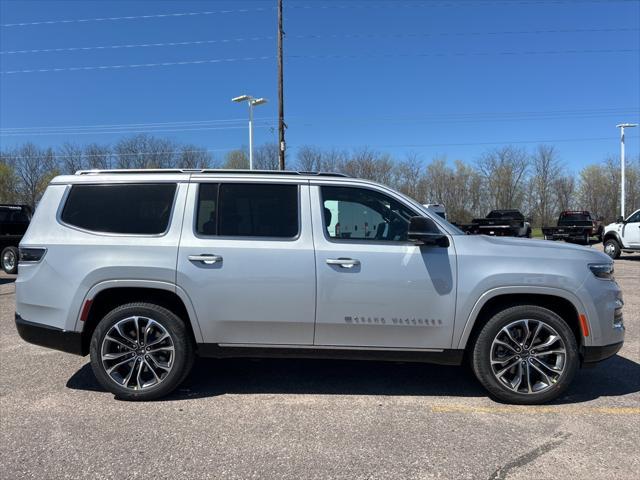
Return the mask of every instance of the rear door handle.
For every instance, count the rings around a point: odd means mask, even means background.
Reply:
[[[218,255],[208,254],[201,254],[199,255],[189,255],[188,257],[189,261],[196,262],[200,262],[207,265],[212,265],[218,263],[222,263],[223,257]]]
[[[335,265],[339,266],[343,268],[352,268],[360,265],[360,261],[356,259],[346,258],[339,258],[335,259],[326,259],[326,263],[330,265]]]

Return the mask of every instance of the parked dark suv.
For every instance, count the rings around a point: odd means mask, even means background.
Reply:
[[[18,265],[18,246],[29,225],[32,213],[30,206],[24,205],[0,204],[0,260],[2,268],[6,273],[13,274],[17,273]]]

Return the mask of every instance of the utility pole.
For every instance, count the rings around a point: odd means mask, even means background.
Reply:
[[[279,170],[285,170],[285,150],[286,146],[285,141],[285,130],[286,126],[284,120],[284,103],[283,80],[283,17],[282,12],[283,8],[282,4],[284,0],[278,0],[278,39],[277,43],[278,53],[278,92],[279,114],[278,128],[279,132]]]
[[[620,128],[621,140],[621,216],[625,219],[625,145],[624,128],[632,128],[638,126],[637,124],[626,123],[616,125],[617,128]]]

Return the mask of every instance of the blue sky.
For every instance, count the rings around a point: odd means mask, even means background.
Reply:
[[[518,0],[435,0],[431,1],[285,0],[285,111],[290,154],[303,144],[350,149],[366,146],[402,157],[407,152],[417,153],[425,162],[438,155],[474,162],[488,148],[511,143],[533,149],[538,142],[553,144],[570,171],[619,153],[617,122],[640,122],[640,1]],[[275,141],[277,108],[276,43],[276,1],[34,1],[1,0],[0,57],[0,143],[5,149],[26,141],[55,146],[65,143],[112,143],[127,134],[145,131],[204,146],[218,156],[247,143],[246,110],[229,99],[244,93],[268,98],[270,103],[256,108],[256,143]],[[627,152],[634,156],[640,155],[639,128],[627,135]],[[132,68],[128,65],[202,61],[216,62]],[[75,67],[126,67],[79,70]],[[110,47],[152,44],[160,46]],[[17,52],[44,49],[61,51]]]

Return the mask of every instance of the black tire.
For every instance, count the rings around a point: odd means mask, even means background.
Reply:
[[[0,260],[2,264],[2,269],[8,274],[16,274],[18,270],[19,252],[18,248],[10,246],[3,249],[0,255]]]
[[[532,229],[530,228],[529,227],[526,233],[526,238],[532,238]]]
[[[604,243],[604,251],[610,258],[614,259],[618,259],[621,254],[621,249],[619,243],[613,238],[608,238]]]
[[[472,367],[477,378],[493,398],[504,403],[528,405],[545,403],[553,400],[560,396],[570,386],[579,366],[579,356],[578,347],[574,333],[563,319],[553,312],[542,307],[531,305],[522,305],[508,308],[494,315],[481,330],[473,346],[472,357]],[[554,382],[537,392],[530,393],[511,390],[497,378],[493,371],[491,363],[491,350],[493,342],[498,336],[503,328],[516,322],[525,319],[543,323],[552,328],[559,336],[566,352],[562,371]],[[526,365],[527,371],[531,371],[534,377],[538,375],[533,368]],[[528,359],[530,351],[535,353],[535,346],[526,352]],[[520,360],[516,360],[514,368],[519,368]],[[523,350],[522,364],[526,364]],[[534,362],[535,358],[529,359],[529,363]],[[546,359],[550,357],[540,357]]]
[[[182,383],[190,371],[195,357],[193,341],[183,320],[170,311],[155,304],[143,303],[130,303],[118,307],[107,314],[98,324],[92,336],[90,347],[91,366],[97,379],[102,386],[120,399],[138,401],[154,400],[169,394]],[[110,330],[119,322],[132,317],[141,317],[141,323],[151,319],[162,327],[169,336],[174,350],[170,371],[162,378],[162,370],[158,370],[162,379],[155,385],[140,389],[128,388],[116,382],[108,373],[102,359],[102,350],[105,337]],[[143,372],[152,373],[144,364],[149,355],[144,355],[144,348],[138,348],[141,352],[132,354],[132,362],[137,361],[141,362]],[[127,363],[123,368],[129,367]]]

